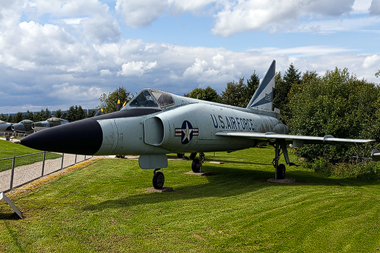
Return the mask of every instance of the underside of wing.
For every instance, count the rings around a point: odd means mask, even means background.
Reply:
[[[332,144],[361,144],[370,142],[375,140],[361,139],[354,139],[336,138],[330,135],[327,135],[323,137],[307,136],[297,135],[279,134],[271,132],[264,133],[254,132],[216,132],[216,136],[237,137],[255,139],[264,141],[266,140],[268,141],[283,140],[289,143],[292,143],[296,147],[302,146],[304,144],[321,144],[325,143]]]

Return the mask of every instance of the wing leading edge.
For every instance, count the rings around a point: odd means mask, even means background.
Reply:
[[[330,135],[322,137],[308,136],[297,135],[279,134],[271,132],[264,133],[252,132],[217,132],[216,135],[219,136],[234,137],[238,137],[254,139],[260,140],[267,141],[279,139],[279,140],[283,140],[287,142],[293,142],[293,145],[296,147],[302,146],[304,144],[321,144],[325,143],[336,144],[350,144],[348,143],[357,144],[361,144],[371,142],[375,140],[361,139],[354,139],[336,138]]]

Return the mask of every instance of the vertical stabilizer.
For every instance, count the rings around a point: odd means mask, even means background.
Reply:
[[[268,70],[265,76],[248,104],[247,108],[251,109],[255,109],[268,111],[272,111],[273,94],[273,90],[275,87],[275,65],[276,63],[274,59]]]

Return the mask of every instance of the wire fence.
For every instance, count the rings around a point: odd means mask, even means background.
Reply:
[[[61,153],[61,157],[57,158],[48,159],[48,155],[50,157],[57,153],[43,152],[31,154],[0,159],[1,170],[3,170],[0,174],[0,192],[6,192],[42,177],[58,171],[93,157],[91,156]],[[35,160],[39,161],[27,164]]]

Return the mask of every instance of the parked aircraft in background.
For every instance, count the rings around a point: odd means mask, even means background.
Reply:
[[[5,122],[0,120],[0,133],[13,133],[12,128],[11,130],[12,123]]]
[[[60,125],[66,124],[70,123],[67,120],[55,117],[53,114],[52,116],[45,121],[34,122],[32,125],[32,129],[35,131],[38,131],[52,127]]]
[[[295,148],[308,143],[366,143],[373,140],[335,138],[329,135],[322,137],[288,135],[290,129],[279,120],[279,112],[272,109],[273,91],[275,84],[275,61],[273,61],[267,73],[246,108],[232,106],[184,97],[153,89],[144,89],[133,99],[119,111],[74,122],[67,125],[59,126],[29,135],[20,141],[22,145],[41,150],[90,155],[112,155],[123,154],[140,155],[139,164],[142,169],[154,169],[153,186],[158,189],[164,186],[164,175],[159,170],[168,166],[166,153],[200,153],[201,159],[203,152],[224,151],[232,151],[254,147],[266,143],[273,145],[275,150],[273,164],[276,170],[275,178],[280,179],[285,178],[285,164],[279,164],[281,150],[287,164],[291,165],[287,151],[287,144],[292,143]],[[193,155],[192,169],[196,172],[200,170],[203,162]]]
[[[13,124],[11,127],[12,131],[19,133],[23,133],[28,134],[32,133],[33,131],[32,127],[33,121],[25,119],[26,120],[23,120],[18,123]]]

